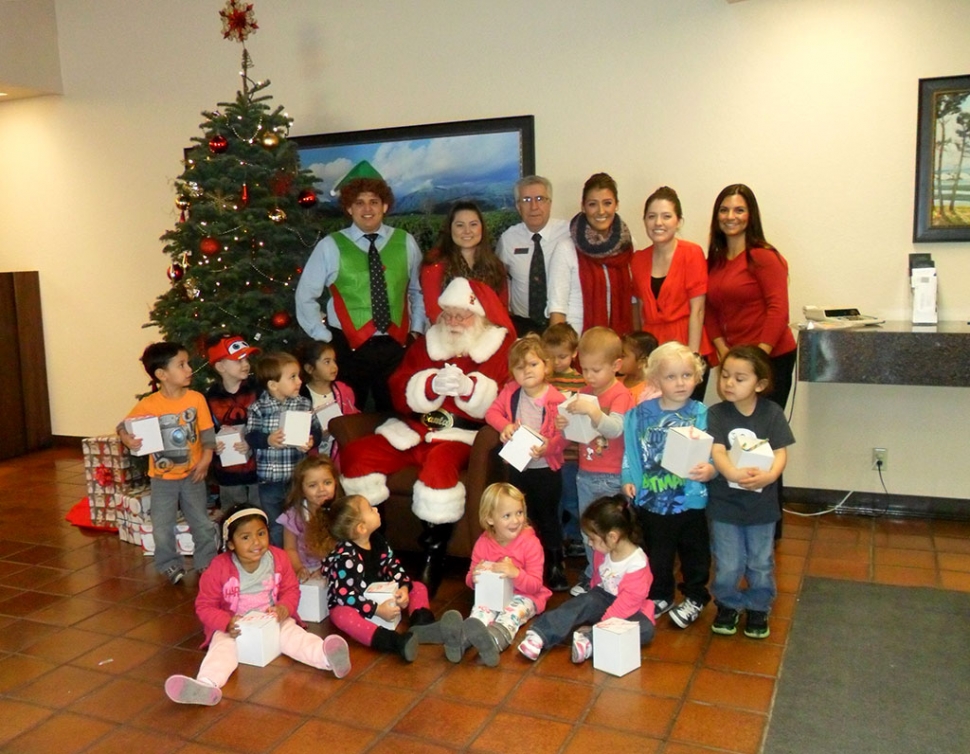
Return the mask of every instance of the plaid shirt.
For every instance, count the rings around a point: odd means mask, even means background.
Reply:
[[[263,482],[286,482],[291,479],[296,465],[306,454],[299,448],[287,446],[282,448],[273,448],[268,445],[268,436],[280,427],[281,415],[284,410],[312,411],[311,401],[302,395],[280,401],[274,398],[268,391],[264,391],[256,401],[249,406],[246,428],[246,441],[255,450],[258,479]],[[315,413],[311,421],[311,433],[314,439],[314,446],[319,445],[322,437],[322,431]]]

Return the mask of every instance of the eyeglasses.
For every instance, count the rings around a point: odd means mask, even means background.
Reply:
[[[441,316],[442,320],[447,324],[461,324],[467,321],[474,316],[474,312],[468,311],[454,312],[442,311]]]
[[[523,197],[519,198],[518,202],[523,204],[530,205],[534,203],[541,206],[543,204],[551,201],[550,197],[542,196],[538,196],[534,197]]]

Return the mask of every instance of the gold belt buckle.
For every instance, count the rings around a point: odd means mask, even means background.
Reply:
[[[455,424],[455,419],[452,413],[443,409],[439,409],[423,414],[420,420],[424,427],[432,431],[452,428]]]

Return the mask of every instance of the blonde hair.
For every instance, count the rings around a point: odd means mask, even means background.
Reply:
[[[508,361],[510,370],[521,365],[529,354],[534,354],[545,364],[547,372],[551,372],[551,359],[540,337],[534,333],[530,333],[525,336],[516,340],[510,347]]]
[[[524,494],[516,487],[508,483],[493,483],[484,490],[479,505],[479,522],[482,529],[494,535],[494,527],[488,524],[488,518],[492,517],[502,497],[508,497],[522,504],[524,512],[526,507]]]
[[[686,346],[676,341],[670,341],[657,347],[649,356],[646,369],[646,377],[656,384],[660,384],[658,377],[660,371],[664,364],[671,361],[678,360],[684,363],[690,364],[694,372],[695,382],[699,382],[703,376],[705,368],[703,360]]]
[[[361,505],[370,505],[369,501],[361,495],[347,495],[325,503],[308,522],[305,533],[305,542],[308,550],[319,557],[326,557],[333,549],[337,542],[352,539],[356,528],[362,522]]]
[[[613,362],[622,358],[622,340],[612,329],[601,326],[596,326],[585,331],[579,341],[578,349],[580,357],[596,355],[602,356],[607,362]]]
[[[329,472],[335,483],[334,488],[334,498],[341,497],[343,493],[340,483],[339,475],[331,458],[327,456],[315,455],[317,456],[306,456],[298,463],[294,469],[289,489],[283,505],[283,511],[298,505],[303,501],[303,481],[309,472],[316,469],[325,469]]]

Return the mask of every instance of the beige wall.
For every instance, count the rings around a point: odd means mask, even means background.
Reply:
[[[743,180],[758,192],[768,236],[790,259],[793,320],[805,304],[850,305],[891,318],[905,318],[910,303],[905,267],[911,244],[917,79],[970,73],[970,21],[965,0],[746,0],[619,0],[591,3],[557,0],[468,2],[449,0],[378,3],[264,0],[255,4],[260,30],[248,41],[257,77],[274,81],[268,92],[296,119],[295,135],[520,114],[535,114],[538,168],[556,183],[555,214],[569,217],[577,210],[581,183],[595,170],[612,172],[620,185],[621,212],[642,242],[641,201],[662,182],[680,190],[687,215],[683,236],[704,243],[713,197],[724,184]],[[0,269],[40,269],[55,434],[85,435],[109,429],[147,384],[136,357],[154,333],[141,329],[153,300],[168,285],[159,236],[176,221],[172,183],[180,171],[179,156],[201,123],[200,112],[232,97],[239,86],[239,46],[221,39],[216,0],[57,0],[64,95],[0,105]],[[890,448],[889,491],[970,498],[964,453],[970,390],[801,384],[792,423],[797,439],[786,478],[789,485],[875,491],[879,481],[868,465],[871,445]],[[939,270],[943,319],[970,318],[970,244],[920,245],[934,255]]]

